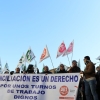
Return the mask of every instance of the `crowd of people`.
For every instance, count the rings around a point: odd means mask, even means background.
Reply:
[[[86,66],[83,72],[77,65],[77,61],[75,60],[72,61],[72,65],[69,70],[65,70],[65,68],[63,64],[60,64],[60,70],[55,73],[79,73],[83,75],[80,80],[78,91],[77,100],[100,100],[100,66],[99,66],[95,68],[95,65],[91,60],[89,56],[85,56],[84,58],[84,62]],[[37,74],[52,74],[52,72],[50,72],[48,66],[44,66],[43,72],[41,73],[40,73],[38,68],[37,70]],[[34,70],[34,66],[30,64],[27,69],[27,70],[20,73],[28,73],[33,74],[31,73],[35,74]],[[18,68],[20,67],[16,68],[15,72],[13,71],[11,71],[10,74],[19,74],[20,72],[20,68]],[[8,74],[9,72],[6,71],[5,74]],[[97,69],[97,73],[96,71]]]

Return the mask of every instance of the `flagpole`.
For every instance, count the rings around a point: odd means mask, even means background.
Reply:
[[[73,52],[72,50],[72,53],[71,62],[73,57]],[[74,39],[73,41],[73,49],[74,47]]]
[[[71,66],[70,63],[70,61],[67,53],[68,63],[69,61],[69,66]]]
[[[42,72],[44,72],[44,68],[45,66],[43,62],[43,65]]]
[[[35,57],[34,59],[35,63],[36,63]]]
[[[54,70],[54,66],[51,58],[50,53],[49,53],[50,59]],[[46,44],[47,50],[48,48]],[[49,52],[49,50],[47,51]]]
[[[26,65],[26,60],[24,63],[24,72],[25,74],[27,70]]]
[[[73,55],[73,51],[72,54],[71,60],[72,62]]]
[[[37,62],[34,57],[35,65],[36,75],[37,73]]]
[[[26,56],[23,52],[24,60],[24,67],[26,67],[26,60]],[[27,69],[27,68],[24,70],[26,71]],[[22,63],[23,63],[23,62],[22,61]],[[26,73],[27,72],[25,72],[25,73]]]
[[[37,65],[37,62],[34,57],[35,64]],[[36,67],[37,67],[37,66],[36,65]]]
[[[50,55],[50,59],[54,70],[54,66]]]

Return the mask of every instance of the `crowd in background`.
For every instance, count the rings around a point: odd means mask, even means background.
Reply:
[[[63,64],[60,64],[60,67],[58,71],[54,72],[55,73],[78,73],[83,74],[83,75],[80,80],[78,91],[77,100],[100,100],[100,66],[99,66],[95,68],[95,66],[93,62],[91,60],[89,56],[85,56],[84,58],[84,62],[86,66],[84,70],[85,71],[81,71],[81,70],[77,65],[77,61],[75,60],[72,61],[72,66],[68,69],[70,70],[65,70],[65,68]],[[22,71],[21,72],[22,73],[27,74],[25,73],[31,74],[35,74],[34,67],[32,64],[30,64],[27,69],[28,70]],[[37,74],[51,74],[53,73],[49,71],[49,67],[48,66],[44,66],[43,70],[44,71],[40,73],[38,67],[37,70]],[[10,72],[11,76],[13,74],[18,74],[20,73],[20,68],[18,66],[15,71],[16,72],[12,71]],[[9,72],[7,71],[3,74],[8,74]],[[96,71],[97,69],[97,73]]]

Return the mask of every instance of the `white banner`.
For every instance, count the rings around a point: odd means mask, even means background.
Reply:
[[[39,74],[28,74],[26,75],[22,74],[18,74],[10,75],[4,74],[0,75],[0,100],[76,100],[77,92],[80,78],[80,74],[78,73],[72,74],[74,73],[69,73],[67,74],[51,74],[47,75]]]

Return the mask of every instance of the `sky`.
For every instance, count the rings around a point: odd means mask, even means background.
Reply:
[[[100,0],[0,0],[0,55],[2,66],[3,68],[5,64],[8,61],[9,69],[14,71],[23,53],[27,53],[26,52],[30,46],[31,48],[34,53],[36,57],[37,65],[40,70],[41,71],[43,67],[43,64],[48,66],[51,70],[53,68],[51,63],[50,58],[47,59],[40,63],[39,64],[40,57],[42,53],[45,46],[47,45],[49,50],[49,52],[55,68],[61,63],[66,64],[64,65],[70,66],[68,60],[67,56],[63,57],[56,58],[58,48],[62,41],[64,41],[66,45],[67,49],[69,45],[74,39],[74,44],[73,59],[74,61],[74,59],[78,61],[80,58],[81,65],[81,69],[83,70],[85,66],[83,61],[84,57],[88,55],[94,63],[99,62],[95,59],[100,55],[100,41],[99,43],[100,37]],[[71,58],[72,54],[69,55],[70,62],[71,64]],[[32,60],[31,64],[35,64],[34,60],[33,62]]]

